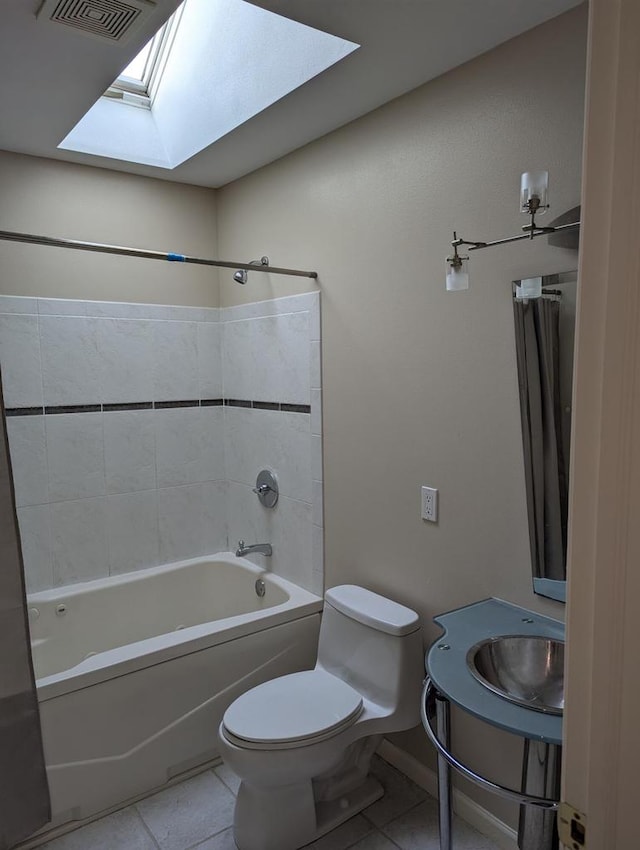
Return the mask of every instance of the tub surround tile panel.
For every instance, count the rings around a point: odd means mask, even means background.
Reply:
[[[201,492],[200,501],[202,512],[201,550],[200,554],[208,554],[229,550],[229,545],[227,529],[227,499],[228,485],[226,481],[208,481],[201,484]]]
[[[309,416],[268,410],[250,410],[230,407],[225,409],[224,448],[226,479],[254,487],[257,473],[262,468],[273,468],[276,472],[281,495],[307,502],[311,501],[310,440]]]
[[[319,595],[323,596],[324,576],[324,532],[323,527],[314,524],[311,531],[312,559],[312,590]]]
[[[9,314],[0,316],[0,361],[2,365],[2,377],[4,401],[7,407],[26,407],[43,405],[42,373],[39,335],[38,316]]]
[[[275,508],[271,510],[264,509],[249,486],[229,481],[227,499],[228,513],[229,547],[233,550],[240,539],[250,543],[270,542],[273,548],[273,555],[268,558],[260,554],[248,556],[251,561],[290,580],[308,590],[312,591],[312,566],[310,554],[312,549],[311,503],[290,499],[281,495]]]
[[[224,447],[224,409],[220,406],[203,406],[198,412],[199,427],[201,432],[204,477],[204,481],[217,481],[224,480],[225,476]]]
[[[49,498],[48,485],[45,422],[43,416],[28,416],[26,417],[11,417],[7,419],[7,429],[11,458],[16,502],[17,506],[37,505],[46,504]]]
[[[158,496],[155,490],[107,496],[106,509],[106,520],[109,560],[109,573],[113,575],[157,565],[159,560]]]
[[[225,482],[206,482],[160,489],[158,491],[159,545],[159,563],[168,563],[227,549],[226,522]]]
[[[134,402],[154,398],[153,369],[154,365],[153,334],[153,325],[151,321],[106,318],[97,320],[98,342],[100,365],[100,393],[98,397],[103,403]]]
[[[32,297],[14,296],[0,296],[0,314],[28,314],[37,315],[38,311],[37,303],[37,299]]]
[[[309,315],[307,311],[224,323],[222,352],[225,398],[232,398],[294,403],[308,405],[310,401],[309,384],[310,372]]]
[[[60,586],[82,581],[105,577],[109,574],[106,521],[106,497],[102,497],[55,503],[49,506],[52,528],[53,586]]]
[[[308,313],[304,312],[254,320],[252,341],[258,366],[258,370],[255,376],[258,380],[258,386],[250,398],[261,398],[266,401],[279,401],[306,405],[310,403],[309,382],[310,371],[309,318]]]
[[[197,330],[198,370],[199,398],[222,398],[223,394],[222,365],[222,356],[221,352],[222,340],[222,329],[219,323],[198,323]]]
[[[82,499],[106,494],[103,428],[102,413],[78,413],[46,417],[46,435],[49,470],[49,498],[51,502]]]
[[[283,297],[266,301],[253,302],[220,309],[221,321],[232,321],[265,317],[298,312],[309,312],[314,310],[319,301],[319,293],[304,293],[299,295]]]
[[[221,309],[0,296],[0,345],[11,448],[29,588],[35,590],[228,549],[239,538],[271,541],[277,553],[269,567],[315,592],[323,592],[321,490],[322,486],[320,388],[319,294],[307,294]],[[272,467],[280,479],[281,501],[275,512],[265,510],[251,491],[260,468]]]
[[[196,322],[159,321],[153,324],[153,354],[154,400],[199,399],[197,328]]]
[[[321,345],[319,340],[312,340],[310,346],[310,385],[311,389],[320,389],[322,385],[321,380]]]
[[[53,585],[53,574],[51,540],[51,524],[49,504],[17,507],[18,521],[22,545],[24,563],[29,566],[25,573],[27,592],[34,592],[50,589]]]
[[[100,377],[101,367],[98,346],[98,319],[83,317],[52,316],[40,316],[40,339],[43,367],[44,402],[46,406],[96,403],[100,398]]]
[[[236,322],[226,322],[223,326],[222,353],[223,395],[225,399],[235,398],[246,399],[260,398],[268,401],[259,390],[254,372],[256,367],[254,353],[252,347],[252,328],[251,321],[245,320]]]
[[[103,416],[105,469],[107,493],[113,494],[156,489],[156,457],[154,412],[150,410],[111,412]]]
[[[157,487],[168,487],[182,484],[193,483],[224,478],[223,439],[223,411],[218,407],[195,407],[160,410],[154,410],[156,442]]]
[[[313,480],[323,482],[323,468],[322,439],[321,435],[311,435],[311,471]]]
[[[320,389],[311,389],[311,433],[319,437],[322,433],[322,394]]]
[[[313,524],[316,526],[323,527],[323,488],[322,481],[314,480],[312,482],[312,514]]]
[[[76,317],[88,315],[88,302],[80,300],[70,299],[42,298],[37,298],[38,312],[41,316],[59,316]]]

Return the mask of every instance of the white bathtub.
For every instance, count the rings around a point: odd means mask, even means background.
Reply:
[[[87,817],[159,787],[173,777],[218,757],[216,730],[228,704],[249,687],[276,676],[312,667],[315,662],[322,599],[227,552],[210,558],[201,558],[28,596],[33,653],[53,811],[52,826]],[[267,590],[262,598],[256,594],[255,581],[263,578]]]

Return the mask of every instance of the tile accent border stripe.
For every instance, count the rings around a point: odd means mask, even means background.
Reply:
[[[23,416],[43,415],[44,411],[44,407],[21,407],[17,408],[5,408],[5,413],[6,417]]]
[[[45,415],[50,415],[76,413],[84,413],[101,412],[102,408],[102,404],[83,404],[85,405],[47,406],[44,409]]]
[[[178,401],[166,401],[154,402],[154,409],[187,408],[197,407],[201,405],[199,400],[180,400]]]
[[[204,399],[165,401],[153,401],[95,404],[65,405],[38,407],[21,407],[5,408],[6,417],[68,414],[130,411],[223,406],[260,410],[294,413],[311,414],[311,405],[274,402],[267,402],[242,399],[229,399],[215,398],[213,399]]]
[[[110,403],[102,405],[102,412],[111,412],[153,409],[153,402],[147,402],[125,403]]]

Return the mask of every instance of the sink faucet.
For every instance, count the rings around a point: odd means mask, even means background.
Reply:
[[[235,553],[237,557],[245,556],[246,555],[256,553],[262,554],[266,556],[272,556],[272,547],[270,543],[261,544],[245,545],[245,541],[240,540],[238,544],[238,548]]]

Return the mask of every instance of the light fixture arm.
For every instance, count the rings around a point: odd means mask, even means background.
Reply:
[[[446,285],[447,291],[469,290],[469,277],[467,263],[469,258],[460,256],[458,249],[462,246],[466,246],[469,252],[499,245],[525,240],[531,240],[538,236],[579,229],[581,225],[580,221],[548,227],[541,226],[536,223],[536,215],[544,213],[549,208],[548,197],[548,180],[549,176],[547,171],[524,172],[521,176],[520,201],[520,210],[529,217],[529,223],[521,228],[523,233],[501,239],[490,241],[482,241],[468,240],[461,237],[454,231],[452,240],[453,254],[446,258]]]
[[[530,240],[538,236],[580,228],[581,221],[571,223],[552,227],[540,227],[534,224],[523,226],[523,230],[527,231],[526,233],[487,242],[471,242],[465,241],[459,244],[464,244],[469,245],[469,251],[481,249],[523,240]]]

